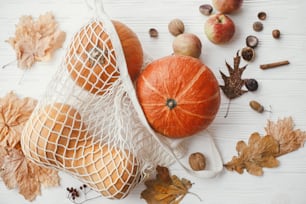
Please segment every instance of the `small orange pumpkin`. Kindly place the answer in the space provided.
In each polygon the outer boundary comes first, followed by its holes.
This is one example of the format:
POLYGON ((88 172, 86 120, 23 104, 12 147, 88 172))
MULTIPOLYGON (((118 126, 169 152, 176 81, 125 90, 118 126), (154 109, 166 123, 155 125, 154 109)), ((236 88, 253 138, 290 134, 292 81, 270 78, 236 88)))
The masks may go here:
POLYGON ((199 60, 194 57, 173 55, 156 60, 149 64, 141 74, 137 80, 136 86, 137 96, 148 122, 154 130, 165 136, 173 138, 179 138, 193 135, 195 133, 206 128, 214 119, 220 106, 220 92, 218 83, 212 71, 199 60))
MULTIPOLYGON (((73 80, 80 86, 91 93, 101 95, 118 79, 120 74, 116 67, 116 54, 109 36, 105 30, 102 22, 94 21, 87 25, 81 28, 81 29, 74 37, 65 56, 65 62, 68 70, 73 80)), ((132 80, 135 80, 139 74, 143 63, 143 52, 141 44, 136 34, 128 27, 124 24, 118 21, 112 21, 121 43, 125 58, 129 74, 132 80)))

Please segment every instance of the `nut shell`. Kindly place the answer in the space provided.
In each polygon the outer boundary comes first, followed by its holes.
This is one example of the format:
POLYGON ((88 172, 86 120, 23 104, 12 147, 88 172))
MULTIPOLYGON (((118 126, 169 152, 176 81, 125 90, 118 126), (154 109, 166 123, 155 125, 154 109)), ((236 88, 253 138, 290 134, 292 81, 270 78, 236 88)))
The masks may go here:
POLYGON ((151 28, 150 27, 149 32, 150 37, 155 38, 159 37, 158 36, 158 30, 155 28, 151 28))
POLYGON ((263 12, 259 12, 257 16, 259 18, 257 19, 264 20, 265 20, 267 16, 266 12, 262 11, 263 12))
POLYGON ((202 4, 204 5, 200 5, 199 8, 200 13, 206 16, 212 15, 211 14, 213 10, 213 7, 209 4, 202 4))
POLYGON ((258 38, 256 36, 250 35, 248 37, 247 35, 246 41, 246 45, 249 47, 253 48, 257 47, 257 46, 259 42, 258 38))
POLYGON ((192 153, 189 157, 189 164, 191 168, 195 171, 200 171, 205 169, 206 165, 206 160, 205 156, 202 153, 198 152, 194 152, 196 153, 192 153))
POLYGON ((183 21, 179 19, 173 19, 173 21, 172 19, 168 25, 168 29, 170 33, 174 36, 180 35, 180 34, 184 33, 185 29, 185 27, 183 21))
POLYGON ((249 47, 244 47, 241 51, 241 55, 243 59, 247 61, 251 61, 254 60, 255 56, 255 52, 253 48, 249 47))
POLYGON ((273 38, 277 39, 280 38, 280 31, 278 29, 274 29, 272 32, 272 34, 273 38))
POLYGON ((263 30, 263 24, 261 22, 257 21, 253 23, 253 30, 257 32, 259 32, 263 30))
POLYGON ((245 85, 248 90, 251 91, 256 91, 258 88, 258 83, 256 79, 245 79, 244 82, 245 80, 245 85))

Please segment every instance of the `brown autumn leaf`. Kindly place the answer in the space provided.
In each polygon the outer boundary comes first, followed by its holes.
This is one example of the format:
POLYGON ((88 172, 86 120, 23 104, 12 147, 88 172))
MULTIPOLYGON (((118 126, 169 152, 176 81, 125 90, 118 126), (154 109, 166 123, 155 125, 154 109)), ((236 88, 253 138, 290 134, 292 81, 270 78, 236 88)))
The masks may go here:
POLYGON ((272 136, 268 135, 262 137, 257 133, 253 133, 250 137, 247 145, 244 141, 239 141, 237 144, 236 149, 238 153, 238 156, 234 156, 231 161, 224 165, 226 169, 231 171, 235 171, 241 174, 243 173, 245 168, 251 175, 259 176, 263 175, 263 167, 271 168, 276 167, 280 164, 276 158, 279 152, 279 143, 272 136))
POLYGON ((37 104, 37 100, 27 97, 23 98, 19 98, 14 92, 9 92, 6 96, 0 99, 0 145, 15 148, 20 148, 16 146, 19 144, 22 131, 25 124, 37 104))
POLYGON ((234 64, 233 69, 226 61, 226 65, 229 73, 229 76, 226 76, 224 73, 220 71, 221 76, 224 81, 224 85, 220 85, 220 87, 224 93, 229 99, 233 99, 240 96, 248 91, 246 90, 242 90, 242 86, 243 87, 245 83, 243 79, 241 79, 243 73, 247 66, 248 65, 246 65, 241 68, 239 68, 240 62, 241 57, 239 56, 239 52, 237 52, 235 57, 234 58, 234 64))
POLYGON ((278 154, 278 156, 280 156, 296 150, 303 146, 306 140, 306 132, 299 129, 294 129, 294 123, 292 117, 287 117, 283 119, 279 119, 276 123, 271 121, 269 119, 265 128, 266 133, 273 136, 278 142, 280 146, 280 150, 278 154))
POLYGON ((41 192, 41 186, 49 187, 58 186, 59 184, 59 179, 58 172, 54 170, 39 166, 26 159, 22 151, 20 142, 22 130, 29 117, 37 104, 36 100, 28 97, 20 98, 13 92, 9 92, 6 96, 0 99, 0 169, 1 167, 0 177, 7 187, 10 189, 18 188, 20 193, 28 200, 33 201, 41 192))
POLYGON ((174 175, 170 176, 168 168, 159 166, 158 165, 156 169, 157 171, 156 179, 146 180, 145 184, 147 188, 143 191, 141 193, 141 198, 145 199, 148 204, 179 204, 183 199, 188 192, 189 194, 189 189, 190 189, 192 185, 190 181, 184 178, 180 179, 176 176, 174 175))
POLYGON ((7 155, 3 157, 0 176, 7 187, 7 188, 12 189, 17 188, 19 189, 19 193, 23 195, 26 200, 33 201, 36 197, 36 196, 41 194, 41 185, 50 187, 59 185, 59 176, 57 175, 57 171, 38 166, 26 159, 21 149, 16 149, 12 148, 7 150, 7 155))
POLYGON ((15 51, 18 62, 18 66, 21 68, 27 69, 31 67, 36 61, 48 61, 51 57, 55 50, 62 47, 66 37, 66 33, 60 30, 54 16, 51 12, 47 12, 46 14, 40 15, 38 19, 34 20, 32 16, 25 15, 20 17, 19 22, 16 26, 15 36, 10 38, 6 41, 12 46, 15 51))
POLYGON ((296 150, 303 146, 306 140, 306 132, 299 129, 294 129, 294 123, 292 117, 287 117, 276 122, 268 121, 265 130, 267 135, 261 138, 258 133, 252 134, 249 140, 249 144, 248 146, 242 141, 238 141, 236 148, 238 152, 238 156, 234 156, 231 161, 225 164, 226 169, 233 171, 237 171, 239 173, 243 173, 244 169, 247 169, 249 173, 259 176, 263 174, 262 167, 274 167, 278 166, 278 162, 275 158, 291 152, 296 150))

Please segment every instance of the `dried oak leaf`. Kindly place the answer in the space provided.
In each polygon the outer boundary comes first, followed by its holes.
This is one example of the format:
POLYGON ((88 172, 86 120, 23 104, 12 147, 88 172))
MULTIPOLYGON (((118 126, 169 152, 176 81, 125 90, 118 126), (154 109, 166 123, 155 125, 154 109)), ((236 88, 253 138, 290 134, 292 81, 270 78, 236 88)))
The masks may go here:
POLYGON ((242 174, 245 168, 251 175, 259 176, 263 175, 263 167, 273 168, 278 166, 279 162, 276 158, 279 152, 279 142, 270 135, 267 135, 262 137, 257 133, 253 133, 250 137, 247 145, 244 141, 239 141, 236 146, 236 149, 238 153, 238 156, 234 156, 231 161, 225 164, 225 168, 231 171, 235 171, 242 174))
POLYGON ((25 69, 29 68, 37 61, 48 61, 51 57, 55 50, 62 47, 66 37, 66 34, 58 28, 58 24, 55 20, 54 16, 51 12, 47 12, 46 14, 40 15, 38 19, 34 20, 32 16, 25 15, 20 17, 19 22, 16 26, 15 36, 8 39, 7 42, 12 46, 15 51, 18 62, 18 66, 25 69))
POLYGON ((185 195, 190 192, 188 191, 191 187, 192 185, 190 181, 184 178, 180 179, 176 176, 174 175, 170 176, 168 168, 159 166, 158 165, 156 169, 157 171, 156 179, 148 180, 145 183, 147 189, 141 192, 141 198, 145 199, 148 204, 178 204, 182 201, 185 196, 185 195))
POLYGON ((241 56, 240 58, 239 54, 239 50, 234 58, 234 65, 233 69, 226 61, 226 65, 229 73, 229 76, 227 76, 222 72, 220 71, 221 76, 224 81, 224 85, 220 85, 220 87, 224 93, 229 99, 233 99, 240 96, 248 91, 246 90, 242 90, 242 86, 243 87, 245 83, 244 80, 241 79, 243 73, 247 66, 248 65, 246 65, 241 68, 239 68, 241 56))
POLYGON ((36 197, 36 196, 41 194, 41 185, 50 187, 59 185, 59 177, 57 171, 38 166, 31 162, 26 159, 21 149, 17 149, 11 148, 13 149, 7 149, 7 155, 4 156, 2 163, 0 176, 5 184, 9 189, 17 188, 19 189, 19 193, 23 195, 26 200, 33 201, 36 197))
POLYGON ((7 147, 17 148, 17 145, 19 145, 20 139, 21 134, 26 121, 27 121, 31 114, 37 103, 36 99, 29 98, 31 97, 20 98, 13 92, 9 92, 6 96, 0 99, 0 145, 5 146, 3 147, 9 146, 7 147))
POLYGON ((287 117, 283 119, 280 119, 276 122, 275 123, 269 120, 268 121, 265 130, 267 134, 272 136, 278 141, 280 148, 278 155, 279 156, 289 153, 298 149, 303 146, 306 140, 306 132, 299 129, 294 129, 294 123, 292 117, 287 117))

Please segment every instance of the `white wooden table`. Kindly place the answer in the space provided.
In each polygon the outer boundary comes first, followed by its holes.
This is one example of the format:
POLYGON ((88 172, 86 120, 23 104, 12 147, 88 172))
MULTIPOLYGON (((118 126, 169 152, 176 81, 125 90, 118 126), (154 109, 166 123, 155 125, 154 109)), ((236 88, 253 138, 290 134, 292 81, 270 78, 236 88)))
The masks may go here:
MULTIPOLYGON (((224 118, 228 101, 226 97, 222 94, 221 108, 215 120, 209 129, 213 134, 217 145, 225 162, 229 161, 236 154, 235 145, 238 140, 247 140, 250 134, 257 131, 263 134, 267 119, 275 120, 288 116, 292 116, 298 129, 306 130, 306 60, 305 56, 306 38, 306 0, 245 0, 242 9, 238 13, 231 15, 236 24, 237 29, 233 40, 228 44, 221 46, 214 45, 208 41, 204 34, 204 23, 207 18, 199 13, 198 7, 202 4, 211 2, 207 0, 145 0, 104 0, 105 8, 109 15, 125 23, 135 31, 141 40, 145 51, 154 58, 158 58, 171 54, 172 50, 171 46, 173 38, 169 33, 167 27, 170 20, 174 18, 181 18, 185 23, 187 32, 192 32, 199 36, 203 44, 201 59, 212 69, 221 84, 223 83, 218 70, 226 72, 225 60, 231 64, 236 51, 245 45, 245 36, 255 34, 260 40, 259 46, 256 50, 257 56, 255 60, 249 64, 243 78, 256 78, 259 82, 260 89, 255 92, 246 94, 239 98, 232 100, 229 116, 224 118), (281 60, 289 60, 291 64, 285 67, 264 71, 259 69, 260 64, 281 60), (249 101, 254 99, 258 100, 267 107, 272 106, 272 113, 267 112, 260 114, 253 111, 248 105, 249 101), (255 33, 252 29, 253 22, 257 20, 257 14, 261 11, 267 11, 267 19, 263 21, 264 29, 261 33, 255 33), (148 31, 152 27, 157 28, 160 36, 156 39, 149 38, 148 31), (281 30, 281 40, 272 39, 271 32, 275 27, 281 30)), ((240 175, 234 172, 223 171, 220 175, 212 179, 199 179, 191 177, 174 165, 170 169, 179 176, 189 178, 194 184, 190 190, 203 198, 202 202, 192 195, 187 195, 182 203, 229 204, 306 204, 306 148, 297 151, 279 158, 281 164, 278 168, 270 169, 264 169, 264 176, 260 177, 252 176, 246 173, 240 175)), ((15 59, 15 55, 9 44, 3 41, 14 35, 16 25, 21 15, 31 15, 35 17, 48 11, 52 11, 59 22, 60 26, 67 34, 66 47, 73 34, 92 16, 83 0, 64 0, 60 1, 44 0, 0 0, 0 66, 15 59)), ((4 96, 8 91, 13 90, 20 96, 29 96, 39 99, 52 76, 55 72, 66 50, 60 49, 50 62, 36 63, 33 69, 25 72, 17 67, 16 62, 4 69, 0 69, 0 97, 4 96)), ((71 203, 67 198, 66 187, 79 185, 80 183, 68 175, 61 173, 61 187, 50 189, 43 189, 41 194, 33 203, 38 204, 71 203)), ((8 190, 0 181, 0 204, 22 204, 29 203, 15 190, 8 190)), ((87 203, 131 203, 136 204, 145 203, 140 197, 140 193, 145 187, 140 184, 125 200, 115 201, 100 198, 87 203)))

